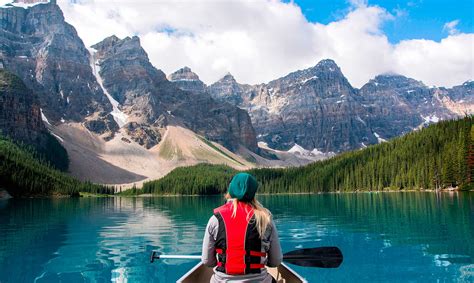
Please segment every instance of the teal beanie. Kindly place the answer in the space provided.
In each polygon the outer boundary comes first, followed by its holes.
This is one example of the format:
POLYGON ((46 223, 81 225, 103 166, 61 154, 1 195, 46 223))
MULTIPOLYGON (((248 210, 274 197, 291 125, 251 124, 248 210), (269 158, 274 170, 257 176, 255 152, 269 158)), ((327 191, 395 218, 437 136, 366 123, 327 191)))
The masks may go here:
POLYGON ((254 197, 258 187, 258 183, 256 179, 251 175, 247 173, 238 173, 233 177, 231 182, 229 186, 229 193, 232 198, 236 198, 241 201, 247 202, 252 200, 254 197))

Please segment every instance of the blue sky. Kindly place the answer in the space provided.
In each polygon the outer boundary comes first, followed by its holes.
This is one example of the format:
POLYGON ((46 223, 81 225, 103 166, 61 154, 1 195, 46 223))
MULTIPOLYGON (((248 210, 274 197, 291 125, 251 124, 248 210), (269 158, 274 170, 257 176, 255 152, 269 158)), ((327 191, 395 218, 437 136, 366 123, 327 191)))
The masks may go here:
MULTIPOLYGON (((369 0, 367 4, 380 6, 396 17, 394 20, 384 23, 383 29, 392 44, 405 39, 429 39, 438 41, 447 36, 448 32, 442 28, 449 21, 460 20, 456 27, 460 32, 467 33, 474 33, 474 0, 404 0, 400 1, 388 0, 369 0)), ((302 10, 308 21, 326 24, 340 19, 346 15, 351 6, 350 2, 346 0, 293 0, 302 10)))

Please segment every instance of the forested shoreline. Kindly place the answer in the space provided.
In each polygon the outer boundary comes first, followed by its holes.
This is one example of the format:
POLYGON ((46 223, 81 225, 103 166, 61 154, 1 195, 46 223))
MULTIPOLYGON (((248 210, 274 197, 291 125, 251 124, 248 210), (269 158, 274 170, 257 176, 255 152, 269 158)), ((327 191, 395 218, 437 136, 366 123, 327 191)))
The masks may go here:
MULTIPOLYGON (((303 167, 281 168, 261 168, 246 171, 256 176, 260 184, 259 193, 273 194, 278 193, 308 193, 331 192, 399 190, 436 190, 455 187, 460 189, 473 190, 472 180, 474 165, 474 120, 473 116, 454 121, 444 121, 387 142, 360 150, 344 153, 330 159, 313 163, 303 167)), ((97 194, 113 194, 115 188, 86 182, 82 182, 56 169, 46 161, 39 159, 33 149, 19 145, 4 137, 0 137, 0 189, 6 189, 13 197, 40 197, 60 195, 77 196, 82 192, 97 194)), ((123 195, 152 194, 157 195, 212 195, 225 193, 231 177, 239 171, 223 165, 200 164, 195 166, 177 168, 161 179, 145 182, 141 189, 134 188, 123 193, 123 195)))
POLYGON ((56 169, 46 159, 38 158, 38 154, 33 148, 16 144, 12 141, 4 137, 0 136, 0 189, 5 189, 12 197, 36 197, 59 196, 79 196, 79 192, 84 192, 108 194, 113 194, 115 188, 86 182, 82 182, 56 169))
MULTIPOLYGON (((248 172, 255 175, 260 184, 259 193, 302 193, 362 191, 405 190, 411 189, 420 190, 436 190, 454 187, 465 190, 473 189, 472 179, 474 163, 474 129, 473 122, 474 118, 470 116, 459 120, 441 122, 384 143, 376 145, 360 150, 344 153, 333 158, 301 167, 274 169, 267 168, 249 170, 248 172)), ((142 193, 163 195, 168 194, 203 195, 224 193, 231 178, 238 171, 222 165, 214 165, 202 164, 196 166, 177 168, 161 179, 144 183, 142 190, 129 191, 128 194, 138 194, 142 193)))

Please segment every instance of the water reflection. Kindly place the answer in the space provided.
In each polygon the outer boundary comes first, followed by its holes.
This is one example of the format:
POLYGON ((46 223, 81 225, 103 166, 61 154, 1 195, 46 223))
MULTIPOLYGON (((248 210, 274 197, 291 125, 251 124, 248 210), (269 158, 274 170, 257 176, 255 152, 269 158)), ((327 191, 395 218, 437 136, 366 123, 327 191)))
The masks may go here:
MULTIPOLYGON (((10 200, 0 205, 0 282, 173 282, 194 265, 195 261, 172 260, 149 264, 149 255, 152 250, 173 254, 191 254, 199 252, 204 228, 214 208, 224 202, 222 197, 191 197, 123 198, 111 198, 23 200, 10 200)), ((287 196, 260 196, 260 201, 272 210, 279 231, 283 249, 287 251, 297 248, 334 245, 340 247, 345 256, 345 261, 341 268, 334 270, 293 267, 310 281, 340 282, 344 280, 353 282, 450 281, 473 282, 474 275, 474 194, 396 193, 357 194, 334 194, 287 196)))

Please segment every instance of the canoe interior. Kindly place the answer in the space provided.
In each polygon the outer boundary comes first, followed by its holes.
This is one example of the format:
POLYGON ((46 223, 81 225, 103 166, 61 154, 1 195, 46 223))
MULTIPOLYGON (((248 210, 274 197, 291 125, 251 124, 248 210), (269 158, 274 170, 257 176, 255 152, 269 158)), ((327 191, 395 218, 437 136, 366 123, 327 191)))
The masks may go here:
MULTIPOLYGON (((210 282, 210 279, 213 274, 213 269, 205 266, 201 262, 192 269, 176 282, 181 283, 206 283, 210 282)), ((282 264, 276 268, 267 268, 270 274, 276 279, 278 283, 306 283, 308 282, 284 264, 282 264)))

